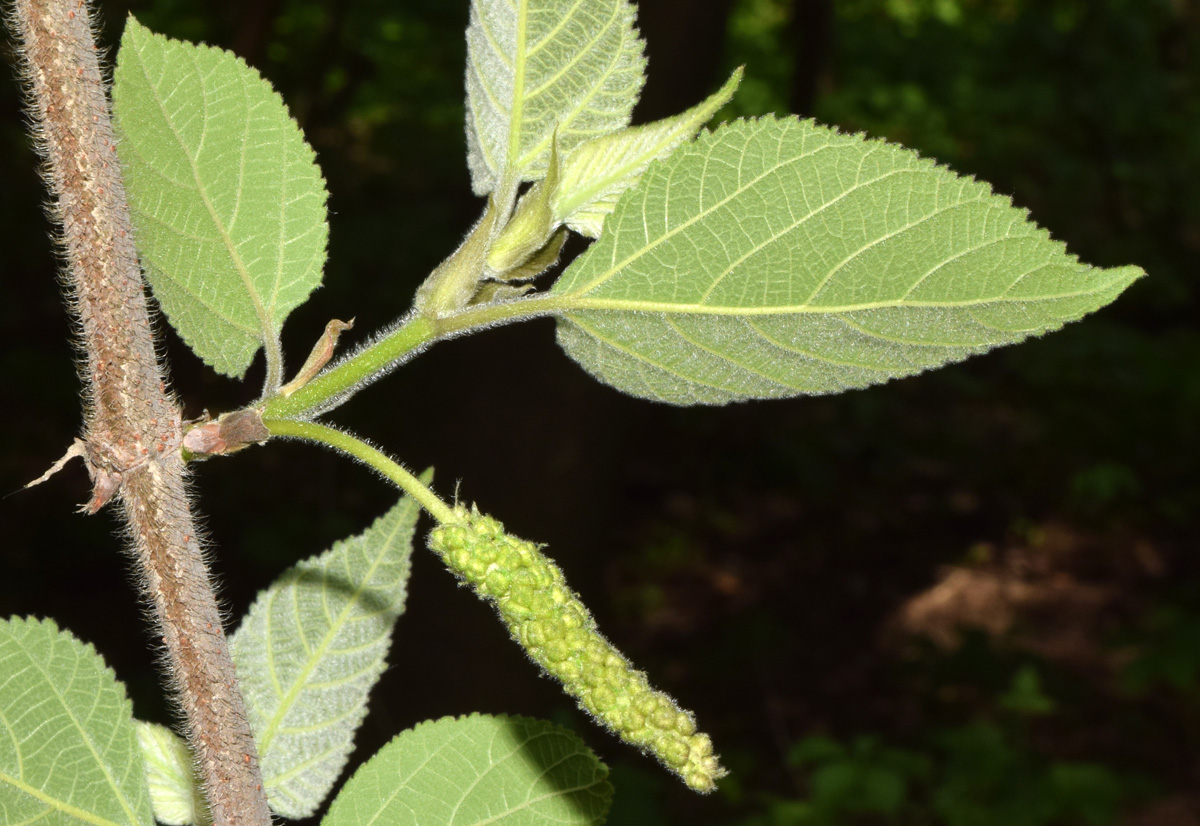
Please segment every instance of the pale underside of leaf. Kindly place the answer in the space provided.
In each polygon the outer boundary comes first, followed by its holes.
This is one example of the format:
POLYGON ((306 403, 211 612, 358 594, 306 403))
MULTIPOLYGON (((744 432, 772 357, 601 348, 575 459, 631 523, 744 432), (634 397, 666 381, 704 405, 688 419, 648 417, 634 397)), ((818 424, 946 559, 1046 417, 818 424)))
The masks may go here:
POLYGON ((386 823, 393 826, 473 826, 487 824, 514 826, 588 826, 603 823, 612 797, 606 769, 574 734, 547 722, 522 718, 475 715, 423 723, 401 734, 363 765, 340 791, 322 826, 363 826, 386 823))
POLYGON ((959 176, 901 147, 842 134, 806 121, 766 119, 721 127, 651 168, 608 219, 604 236, 570 267, 551 291, 563 307, 558 336, 564 349, 599 379, 632 394, 678 404, 716 404, 734 400, 836 392, 918 372, 1056 328, 1106 304, 1143 273, 1136 266, 1101 271, 1081 264, 1007 199, 993 194, 986 184, 959 176))
POLYGON ((137 743, 130 705, 123 688, 95 651, 48 621, 13 619, 0 622, 0 824, 42 823, 49 824, 88 823, 97 826, 152 826, 153 820, 140 750, 137 743))
POLYGON ((214 48, 171 40, 148 31, 131 18, 128 22, 114 79, 114 106, 120 139, 118 148, 129 193, 138 249, 154 293, 171 323, 197 354, 222 374, 242 376, 259 347, 267 346, 268 358, 277 358, 278 336, 284 319, 321 281, 328 230, 325 215, 326 192, 315 157, 277 93, 257 73, 234 55, 214 48))
POLYGON ((311 816, 330 791, 352 750, 354 735, 366 712, 367 696, 383 670, 394 623, 402 611, 418 507, 407 496, 361 535, 337 543, 323 555, 299 563, 259 596, 231 641, 234 657, 260 754, 263 778, 271 808, 278 814, 295 818, 311 816))
POLYGON ((167 727, 138 720, 136 724, 138 740, 144 760, 155 820, 167 826, 184 826, 209 822, 202 790, 194 769, 194 758, 186 742, 167 727))
POLYGON ((473 0, 467 33, 468 57, 466 70, 468 159, 474 193, 484 196, 502 184, 512 186, 523 180, 537 180, 545 174, 552 142, 557 134, 559 151, 567 151, 585 140, 626 126, 644 81, 643 44, 634 27, 634 7, 626 0, 473 0))

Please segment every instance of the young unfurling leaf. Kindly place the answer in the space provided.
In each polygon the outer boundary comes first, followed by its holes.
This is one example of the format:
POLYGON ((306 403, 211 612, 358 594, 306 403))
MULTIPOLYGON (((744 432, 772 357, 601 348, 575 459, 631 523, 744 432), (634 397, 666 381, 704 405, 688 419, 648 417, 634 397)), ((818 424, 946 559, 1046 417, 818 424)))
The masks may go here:
POLYGON ((666 157, 678 147, 691 139, 732 97, 742 78, 743 70, 739 67, 721 88, 704 101, 678 115, 594 138, 580 145, 563 160, 552 204, 552 212, 555 222, 591 238, 599 238, 605 217, 611 213, 622 193, 636 184, 651 162, 666 157))
POLYGON ((621 194, 636 184, 651 162, 665 157, 693 137, 732 96, 741 80, 743 72, 739 67, 719 90, 701 103, 678 115, 651 123, 607 133, 584 142, 561 158, 556 136, 544 178, 533 185, 521 198, 513 216, 488 250, 487 263, 489 277, 511 280, 515 272, 551 239, 552 235, 563 225, 590 238, 599 237, 605 217, 613 210, 621 194))

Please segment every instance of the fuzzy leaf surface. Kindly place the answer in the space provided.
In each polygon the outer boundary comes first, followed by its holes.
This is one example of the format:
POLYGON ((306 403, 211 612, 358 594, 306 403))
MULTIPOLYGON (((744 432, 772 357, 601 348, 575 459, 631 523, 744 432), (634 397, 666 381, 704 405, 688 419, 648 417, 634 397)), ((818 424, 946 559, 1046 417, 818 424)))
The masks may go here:
POLYGON ((202 789, 194 770, 194 757, 186 742, 165 726, 138 720, 136 724, 138 741, 142 751, 155 821, 168 826, 187 826, 208 821, 202 789))
POLYGON ((989 185, 954 173, 902 147, 843 134, 806 120, 764 118, 720 127, 650 168, 607 220, 603 237, 573 263, 551 290, 560 312, 557 338, 567 353, 598 379, 632 395, 683 405, 837 392, 919 372, 1057 328, 1110 302, 1143 273, 1137 266, 1099 270, 1082 264, 989 185))
POLYGON ((556 129, 559 151, 564 153, 583 141, 627 126, 644 81, 643 44, 634 27, 635 10, 628 0, 473 0, 467 33, 468 55, 466 71, 468 159, 474 193, 484 196, 504 182, 512 186, 523 180, 537 180, 545 174, 556 129))
POLYGON ((497 823, 506 826, 586 826, 603 822, 611 802, 612 788, 607 779, 607 769, 573 733, 547 722, 517 717, 474 715, 422 723, 396 737, 352 775, 331 806, 321 826, 363 826, 386 823, 390 826, 468 826, 497 823))
POLYGON ((353 749, 353 737, 366 713, 368 694, 384 669, 393 626, 403 609, 418 506, 407 496, 362 534, 337 543, 325 553, 297 564, 259 596, 232 638, 232 651, 260 756, 263 779, 272 811, 289 818, 309 817, 326 798, 353 749))
POLYGON ((286 316, 320 284, 327 241, 326 192, 314 155, 277 92, 259 74, 230 52, 155 35, 130 17, 121 42, 113 88, 119 154, 128 191, 140 257, 153 290, 173 327, 202 359, 224 375, 242 377, 259 347, 266 346, 269 359, 278 349, 279 331, 286 316))
POLYGON ((122 685, 94 650, 48 620, 11 618, 0 622, 0 824, 119 826, 154 826, 150 798, 129 702, 122 685))

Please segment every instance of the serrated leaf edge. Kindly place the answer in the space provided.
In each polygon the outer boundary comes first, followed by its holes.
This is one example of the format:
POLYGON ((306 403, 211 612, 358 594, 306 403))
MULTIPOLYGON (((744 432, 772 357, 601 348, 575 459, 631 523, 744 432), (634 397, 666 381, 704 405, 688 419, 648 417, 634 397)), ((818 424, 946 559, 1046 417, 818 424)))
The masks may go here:
MULTIPOLYGON (((465 123, 468 147, 468 158, 474 194, 481 196, 515 185, 521 181, 539 180, 544 171, 536 161, 549 149, 560 126, 568 124, 565 134, 572 134, 569 123, 602 89, 603 84, 593 85, 588 95, 580 99, 567 116, 560 116, 555 127, 523 156, 514 158, 514 143, 519 144, 522 128, 518 118, 525 103, 544 87, 525 93, 523 89, 524 62, 518 58, 535 54, 539 46, 526 53, 525 16, 529 0, 517 0, 518 32, 516 37, 518 61, 508 60, 491 31, 485 24, 485 14, 479 10, 481 0, 471 0, 471 22, 468 27, 467 92, 465 123), (514 100, 502 105, 479 73, 476 60, 470 58, 471 32, 477 22, 490 51, 502 62, 514 66, 514 100), (481 136, 480 118, 471 104, 472 76, 494 111, 503 113, 507 122, 507 136, 503 143, 504 158, 498 160, 489 156, 485 140, 481 136)), ((637 79, 630 93, 635 103, 645 83, 645 43, 636 26, 636 8, 627 0, 619 0, 613 4, 614 16, 603 26, 594 28, 594 37, 607 34, 607 26, 617 17, 621 18, 625 59, 638 67, 637 79)), ((576 50, 575 60, 588 53, 585 47, 576 50)))
MULTIPOLYGON (((246 295, 250 299, 259 323, 258 328, 251 328, 228 316, 175 278, 171 278, 172 286, 230 326, 258 339, 260 345, 267 353, 269 362, 282 363, 279 336, 284 318, 276 325, 274 318, 280 285, 283 277, 283 255, 278 256, 279 264, 276 268, 270 301, 265 303, 255 289, 246 266, 224 223, 217 214, 191 154, 180 141, 192 175, 191 185, 200 197, 236 270, 246 295)), ((164 48, 183 50, 186 57, 194 59, 189 49, 219 55, 224 59, 233 58, 240 67, 250 73, 265 85, 270 97, 274 98, 287 115, 287 120, 294 129, 308 160, 317 171, 323 206, 328 204, 328 190, 315 153, 282 97, 271 82, 241 57, 230 51, 211 45, 180 40, 157 33, 144 26, 130 13, 127 23, 127 35, 160 40, 164 48)), ((146 72, 146 63, 141 45, 135 44, 131 37, 130 44, 138 58, 137 64, 147 85, 156 91, 155 100, 164 121, 178 140, 173 121, 162 107, 154 81, 146 72)), ((157 167, 143 160, 143 168, 183 189, 184 183, 165 178, 157 167)), ((328 221, 323 222, 326 238, 314 257, 325 257, 328 250, 328 221)), ((139 217, 162 223, 154 216, 138 211, 139 217)), ((150 260, 140 249, 139 253, 144 260, 150 260)), ((248 364, 241 368, 241 375, 248 369, 248 364)), ((288 186, 285 179, 282 186, 288 186)), ((159 271, 167 272, 159 266, 159 271)))
MULTIPOLYGON (((132 704, 123 683, 117 678, 116 674, 90 642, 83 641, 68 630, 62 628, 51 618, 20 617, 13 615, 6 620, 8 624, 22 627, 31 626, 47 629, 55 635, 67 638, 80 646, 83 653, 93 656, 100 665, 99 673, 110 678, 120 694, 120 704, 128 714, 132 725, 132 704)), ((0 778, 57 810, 98 826, 127 826, 102 818, 97 818, 95 814, 64 803, 0 771, 0 778)), ((140 823, 128 800, 110 773, 108 765, 95 750, 91 736, 87 736, 72 709, 61 701, 61 696, 55 691, 55 697, 92 753, 97 765, 102 766, 109 787, 119 799, 130 824, 140 823)), ((135 742, 136 760, 143 764, 138 776, 145 783, 145 772, 140 749, 135 742)), ((35 658, 28 657, 49 685, 56 684, 44 672, 35 658)))

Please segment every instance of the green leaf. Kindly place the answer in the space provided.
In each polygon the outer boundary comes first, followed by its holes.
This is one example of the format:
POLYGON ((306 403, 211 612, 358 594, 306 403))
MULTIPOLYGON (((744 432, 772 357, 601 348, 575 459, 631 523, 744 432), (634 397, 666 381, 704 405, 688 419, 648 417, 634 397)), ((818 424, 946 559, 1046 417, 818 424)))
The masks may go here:
POLYGON ((611 802, 612 788, 607 779, 607 769, 573 733, 546 722, 524 718, 474 715, 426 722, 398 735, 354 774, 334 800, 321 826, 364 826, 380 822, 395 826, 473 826, 477 824, 503 824, 507 826, 580 826, 603 823, 611 802))
POLYGON ((474 0, 467 34, 468 56, 466 76, 468 159, 474 193, 480 195, 541 177, 546 171, 556 127, 559 151, 566 152, 587 139, 626 127, 644 81, 643 44, 634 27, 635 10, 627 0, 474 0))
POLYGON ((50 825, 87 823, 93 826, 153 826, 149 793, 129 703, 123 687, 90 645, 83 644, 49 620, 14 618, 0 622, 0 823, 50 825))
POLYGON ((136 724, 138 740, 145 763, 147 779, 155 821, 170 826, 183 826, 209 822, 203 792, 194 770, 194 758, 186 742, 172 731, 164 726, 138 720, 136 724))
POLYGON ((806 120, 766 118, 720 127, 652 167, 607 220, 603 237, 573 263, 551 290, 562 311, 557 335, 566 352, 600 380, 631 394, 677 404, 717 404, 735 400, 837 392, 919 372, 1052 330, 1108 303, 1144 272, 1135 266, 1101 270, 1085 266, 984 183, 961 177, 903 148, 840 133, 806 120))
POLYGON ((366 713, 368 693, 382 673, 394 623, 403 610, 415 523, 420 509, 407 496, 359 536, 339 542, 324 554, 298 563, 258 597, 230 643, 260 755, 263 778, 272 810, 293 819, 311 815, 330 792, 353 747, 353 736, 366 713))
POLYGON ((564 161, 552 202, 552 211, 555 223, 564 224, 579 233, 592 238, 599 237, 605 217, 612 212, 620 195, 636 183, 653 160, 666 157, 679 146, 693 137, 734 94, 742 78, 743 71, 740 67, 718 91, 696 106, 676 116, 591 139, 577 147, 564 161))
POLYGON ((233 54, 215 48, 176 41, 154 34, 130 17, 122 39, 113 87, 119 153, 133 215, 138 250, 152 287, 171 324, 202 359, 224 375, 242 377, 259 347, 266 347, 270 376, 276 387, 281 370, 278 337, 284 318, 320 284, 327 238, 324 183, 312 152, 279 96, 262 77, 233 54))

